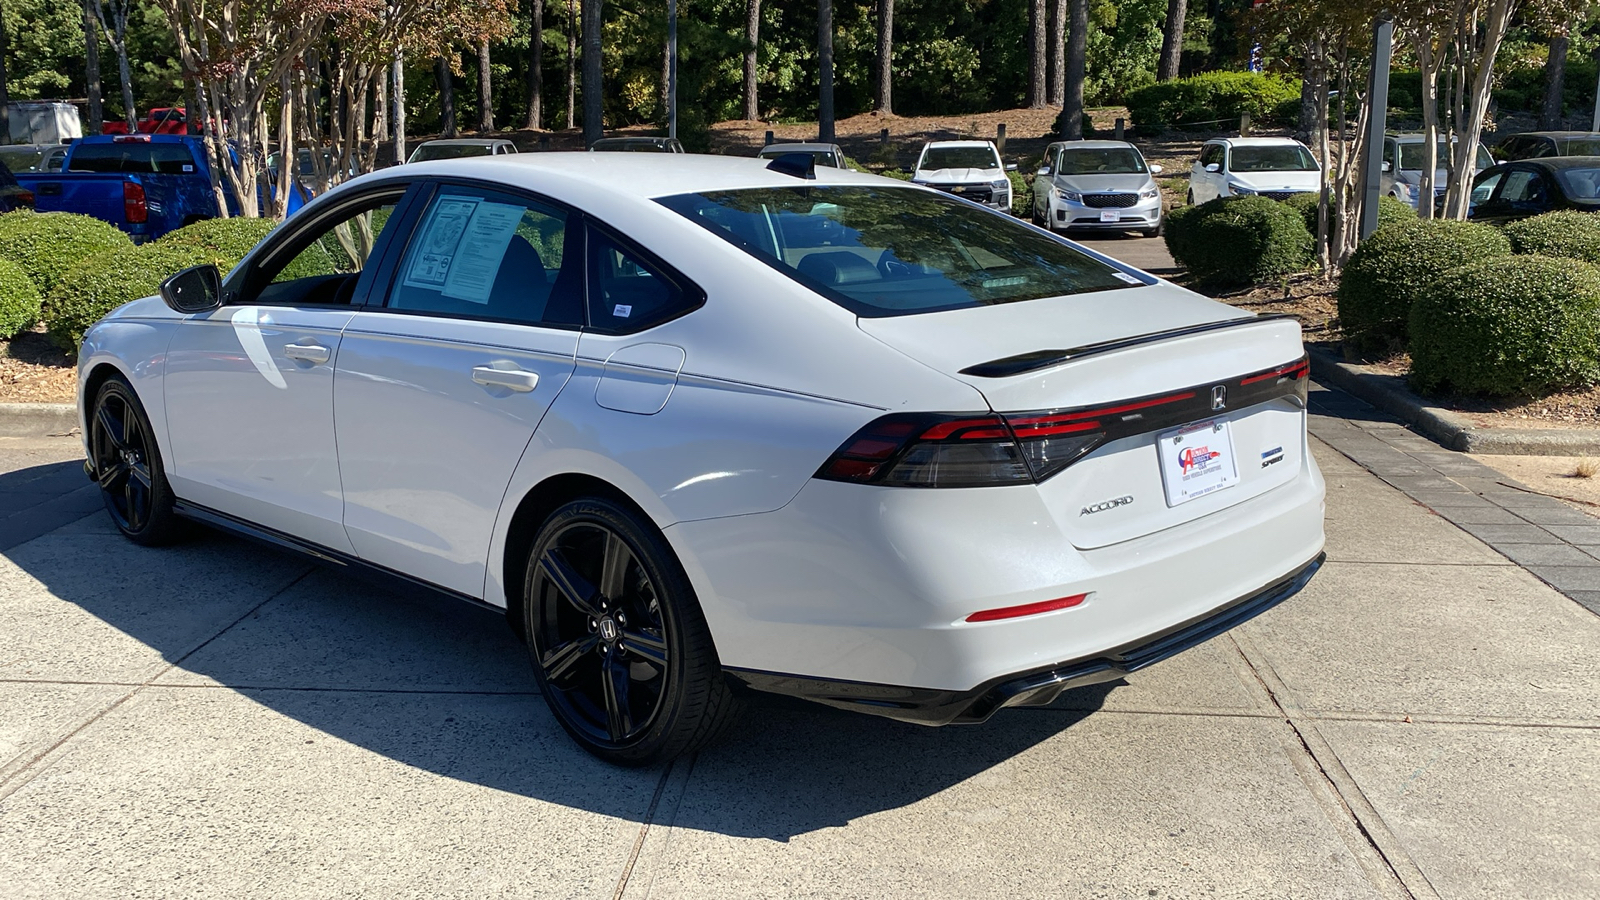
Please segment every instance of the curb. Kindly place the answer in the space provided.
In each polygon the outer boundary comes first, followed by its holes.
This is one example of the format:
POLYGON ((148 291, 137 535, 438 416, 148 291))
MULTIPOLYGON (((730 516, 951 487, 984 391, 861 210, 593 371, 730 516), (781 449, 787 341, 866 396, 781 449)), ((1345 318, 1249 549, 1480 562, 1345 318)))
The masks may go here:
POLYGON ((1429 403, 1408 388, 1403 377, 1379 372, 1367 367, 1345 362, 1327 349, 1308 345, 1313 377, 1343 390, 1383 411, 1390 413, 1447 449, 1462 452, 1504 455, 1559 456, 1600 455, 1600 429, 1486 429, 1474 427, 1454 413, 1429 403))
POLYGON ((76 405, 63 403, 0 403, 0 437, 39 437, 61 435, 76 431, 79 427, 76 405))

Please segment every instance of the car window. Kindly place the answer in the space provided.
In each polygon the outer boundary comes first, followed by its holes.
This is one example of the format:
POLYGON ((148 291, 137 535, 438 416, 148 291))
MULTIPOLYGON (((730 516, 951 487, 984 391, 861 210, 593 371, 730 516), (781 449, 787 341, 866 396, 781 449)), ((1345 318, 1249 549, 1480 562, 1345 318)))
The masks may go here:
POLYGON ((1234 146, 1229 163, 1229 172, 1281 171, 1318 171, 1318 164, 1306 148, 1297 145, 1234 146))
POLYGON ((528 324, 572 326, 582 325, 581 276, 575 264, 568 265, 566 247, 569 214, 559 208, 502 194, 449 186, 432 199, 409 243, 386 305, 390 309, 490 319, 528 324))
POLYGON ((108 143, 80 143, 70 157, 70 171, 86 172, 138 174, 181 174, 194 173, 196 169, 194 156, 187 145, 174 142, 157 143, 139 140, 119 141, 108 143))
POLYGON ((1564 186, 1567 197, 1573 200, 1593 201, 1600 200, 1600 168, 1573 168, 1560 171, 1558 177, 1564 186))
POLYGON ((1498 172, 1485 178, 1473 188, 1470 199, 1471 204, 1475 206, 1490 200, 1496 186, 1501 182, 1503 173, 1498 172))
POLYGON ((1221 164, 1223 149, 1219 144, 1206 145, 1202 150, 1200 161, 1202 167, 1214 164, 1221 164))
POLYGON ((1589 156, 1600 155, 1600 138, 1585 137, 1568 139, 1563 142, 1561 155, 1568 156, 1589 156))
POLYGON ((1095 149, 1078 149, 1066 148, 1061 152, 1058 172, 1063 175, 1117 174, 1134 174, 1147 172, 1144 161, 1136 150, 1129 148, 1095 149))
POLYGON ((967 168, 990 169, 1001 167, 997 152, 991 147, 926 147, 918 166, 919 170, 937 170, 955 168, 967 168))
POLYGON ((610 235, 598 229, 590 229, 587 243, 589 322, 592 327, 611 332, 632 332, 659 324, 695 308, 700 301, 698 293, 690 294, 676 280, 610 235))
POLYGON ((357 281, 404 192, 395 188, 351 203, 336 214, 302 225, 294 220, 279 230, 291 233, 275 244, 249 274, 250 284, 262 286, 258 292, 248 287, 238 302, 296 305, 342 305, 352 302, 357 281))
POLYGON ((1538 175, 1530 170, 1512 170, 1506 174, 1499 199, 1509 202, 1532 202, 1540 193, 1541 184, 1538 175))
POLYGON ((1384 147, 1382 161, 1388 163, 1393 164, 1395 160, 1396 148, 1395 142, 1391 141, 1386 141, 1384 147))

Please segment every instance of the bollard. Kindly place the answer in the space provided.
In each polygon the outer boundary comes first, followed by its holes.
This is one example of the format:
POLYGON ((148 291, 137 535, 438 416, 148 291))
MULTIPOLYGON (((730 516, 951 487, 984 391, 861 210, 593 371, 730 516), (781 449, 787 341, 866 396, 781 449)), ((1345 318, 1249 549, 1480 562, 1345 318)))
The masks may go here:
POLYGON ((1124 141, 1125 125, 1125 120, 1122 118, 1115 119, 1114 132, 1115 141, 1124 141))
POLYGON ((996 138, 995 142, 998 153, 1004 155, 1006 144, 1006 133, 1007 129, 1005 123, 999 123, 996 127, 996 138))
POLYGON ((550 150, 550 135, 540 135, 538 142, 538 147, 539 151, 546 152, 550 150))
POLYGON ((880 130, 880 145, 886 147, 887 147, 890 141, 890 131, 887 127, 880 130))
POLYGON ((774 142, 774 132, 768 129, 765 133, 764 146, 771 146, 774 142))
POLYGON ((1252 123, 1251 115, 1248 111, 1241 114, 1240 121, 1240 137, 1249 137, 1252 123))

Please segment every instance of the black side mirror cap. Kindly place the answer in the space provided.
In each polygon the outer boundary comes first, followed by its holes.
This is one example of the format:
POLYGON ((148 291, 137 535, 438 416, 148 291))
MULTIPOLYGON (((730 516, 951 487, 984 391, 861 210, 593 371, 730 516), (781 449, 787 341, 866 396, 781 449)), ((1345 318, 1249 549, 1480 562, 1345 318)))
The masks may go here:
POLYGON ((207 264, 185 269, 167 278, 160 286, 160 293, 165 303, 174 311, 184 314, 202 313, 216 309, 222 305, 221 273, 215 265, 207 264))

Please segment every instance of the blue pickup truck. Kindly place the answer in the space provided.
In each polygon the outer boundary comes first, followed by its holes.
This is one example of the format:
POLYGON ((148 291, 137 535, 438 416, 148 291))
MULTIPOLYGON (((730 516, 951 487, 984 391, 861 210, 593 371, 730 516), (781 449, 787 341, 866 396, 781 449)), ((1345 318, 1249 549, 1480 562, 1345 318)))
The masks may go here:
MULTIPOLYGON (((130 235, 136 243, 146 242, 190 223, 220 216, 202 138, 181 135, 141 134, 90 136, 71 143, 61 173, 19 173, 16 177, 21 186, 34 194, 34 208, 40 212, 61 211, 83 214, 107 221, 130 235)), ((303 190, 295 184, 288 206, 291 214, 307 200, 303 190)), ((238 202, 223 182, 230 216, 238 213, 238 202)))

